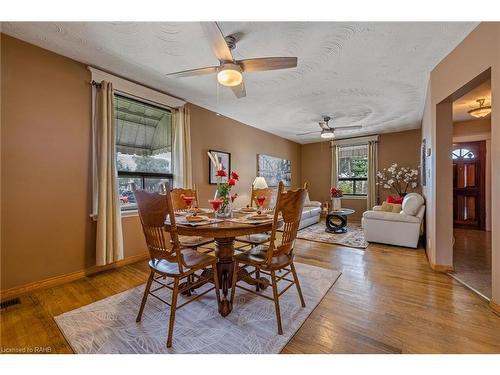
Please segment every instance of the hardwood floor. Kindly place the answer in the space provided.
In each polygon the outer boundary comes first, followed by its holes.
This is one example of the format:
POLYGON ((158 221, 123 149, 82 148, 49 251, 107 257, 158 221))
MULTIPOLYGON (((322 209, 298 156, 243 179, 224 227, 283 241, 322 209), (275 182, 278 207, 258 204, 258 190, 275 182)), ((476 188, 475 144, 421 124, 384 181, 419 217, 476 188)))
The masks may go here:
MULTIPOLYGON (((415 250, 372 244, 365 251, 302 240, 298 240, 296 247, 297 261, 327 268, 340 270, 344 273, 284 349, 282 353, 500 353, 500 317, 489 308, 487 302, 447 275, 432 271, 429 267, 423 249, 415 250)), ((144 283, 149 272, 145 261, 115 270, 111 270, 63 285, 42 290, 22 297, 21 303, 1 310, 1 348, 42 347, 56 353, 70 353, 71 349, 58 329, 53 319, 57 315, 144 283)))
POLYGON ((454 270, 453 275, 460 280, 488 298, 492 297, 492 269, 491 238, 491 232, 476 230, 459 229, 455 228, 454 233, 455 241, 453 251, 454 270))

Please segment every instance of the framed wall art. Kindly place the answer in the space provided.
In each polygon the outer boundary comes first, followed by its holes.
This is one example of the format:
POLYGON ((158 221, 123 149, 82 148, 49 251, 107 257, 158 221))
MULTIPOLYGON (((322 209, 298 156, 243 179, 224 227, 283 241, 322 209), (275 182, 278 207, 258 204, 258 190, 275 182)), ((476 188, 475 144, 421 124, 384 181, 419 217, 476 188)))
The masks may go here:
MULTIPOLYGON (((231 169, 231 154, 227 152, 215 150, 208 150, 217 157, 222 166, 222 169, 226 171, 229 176, 231 169)), ((217 184, 216 172, 215 168, 209 159, 208 161, 209 165, 209 184, 217 184)), ((226 182, 227 176, 221 179, 226 182)))

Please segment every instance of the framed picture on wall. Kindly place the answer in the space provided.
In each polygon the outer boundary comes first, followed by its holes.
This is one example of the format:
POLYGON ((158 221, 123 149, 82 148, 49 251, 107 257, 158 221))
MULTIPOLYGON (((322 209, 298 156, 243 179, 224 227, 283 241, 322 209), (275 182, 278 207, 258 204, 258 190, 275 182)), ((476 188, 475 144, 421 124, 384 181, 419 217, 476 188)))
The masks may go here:
POLYGON ((291 186, 291 180, 292 176, 291 171, 291 161, 281 158, 262 154, 258 154, 258 166, 257 175, 264 177, 269 187, 273 187, 278 186, 279 182, 283 181, 284 185, 288 187, 291 186))
MULTIPOLYGON (((222 169, 226 171, 229 176, 231 169, 231 154, 227 152, 215 150, 208 150, 217 157, 218 160, 222 167, 222 169)), ((216 172, 215 168, 209 159, 208 161, 209 165, 209 184, 217 184, 216 172)), ((226 182, 227 176, 221 179, 226 182)))

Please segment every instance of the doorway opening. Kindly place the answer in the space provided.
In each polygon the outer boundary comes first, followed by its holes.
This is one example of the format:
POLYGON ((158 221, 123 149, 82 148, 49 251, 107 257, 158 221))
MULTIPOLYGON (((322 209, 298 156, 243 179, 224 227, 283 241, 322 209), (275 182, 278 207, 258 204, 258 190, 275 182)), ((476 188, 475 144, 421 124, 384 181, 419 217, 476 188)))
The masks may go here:
POLYGON ((491 225, 491 77, 482 82, 479 82, 453 101, 453 141, 451 154, 453 183, 453 266, 454 270, 451 274, 454 278, 486 299, 490 300, 492 295, 491 225))

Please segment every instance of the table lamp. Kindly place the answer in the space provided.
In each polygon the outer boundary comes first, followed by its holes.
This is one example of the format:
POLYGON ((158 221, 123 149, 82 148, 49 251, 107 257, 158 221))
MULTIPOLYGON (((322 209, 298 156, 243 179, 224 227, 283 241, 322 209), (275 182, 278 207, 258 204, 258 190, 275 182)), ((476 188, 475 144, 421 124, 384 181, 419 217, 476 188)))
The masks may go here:
POLYGON ((256 189, 263 189, 268 188, 268 186, 264 178, 265 177, 259 176, 257 177, 256 177, 253 183, 253 188, 256 189))

